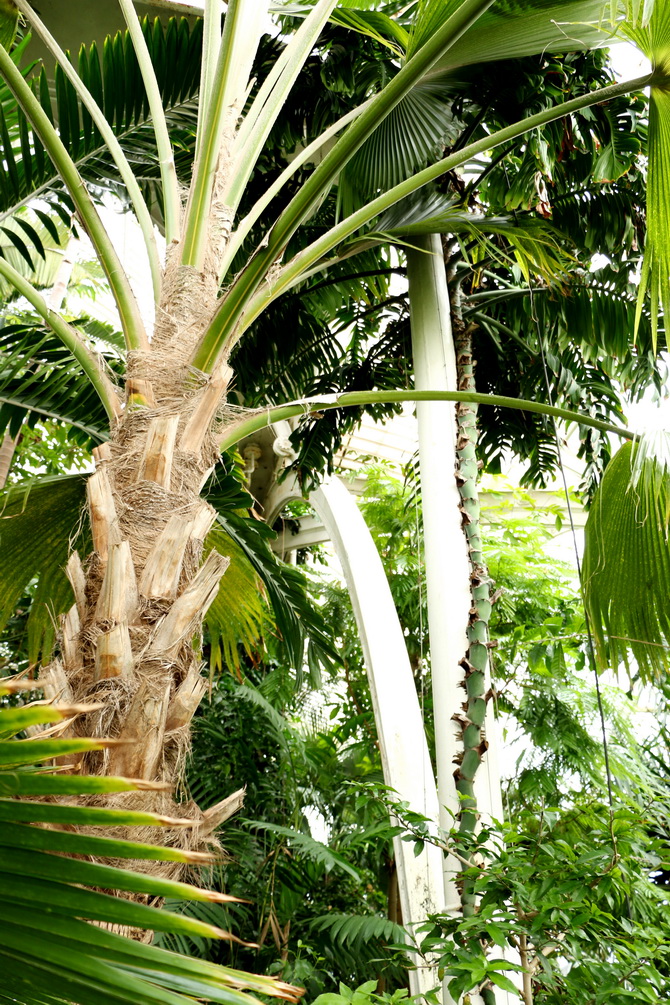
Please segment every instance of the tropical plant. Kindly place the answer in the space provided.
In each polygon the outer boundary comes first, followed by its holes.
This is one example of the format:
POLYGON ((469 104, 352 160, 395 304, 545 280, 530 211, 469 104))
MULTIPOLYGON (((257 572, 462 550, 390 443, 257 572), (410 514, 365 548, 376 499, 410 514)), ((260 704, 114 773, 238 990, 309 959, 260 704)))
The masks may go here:
MULTIPOLYGON (((165 269, 158 253, 146 197, 97 98, 102 95, 97 54, 83 53, 78 74, 25 0, 15 4, 51 47, 63 75, 58 131, 53 125, 43 80, 28 84, 5 49, 0 51, 0 69, 19 104, 17 150, 5 143, 6 176, 19 194, 34 193, 33 176, 52 186, 54 164, 65 192, 55 202, 70 204, 95 247, 117 306, 127 352, 123 388, 94 347, 60 315, 48 308, 33 286, 8 262, 0 259, 0 272, 28 301, 73 358, 100 401, 110 435, 94 451, 97 469, 87 483, 93 553, 85 562, 76 551, 66 563, 74 604, 63 619, 60 657, 40 673, 47 694, 63 691, 75 701, 99 698, 105 707, 72 724, 74 734, 113 735, 125 742, 83 761, 98 774, 121 772, 149 780, 173 779, 188 742, 189 723, 203 691, 200 633, 204 615, 234 593, 217 587, 231 557, 204 542, 218 515, 199 495, 221 450, 277 417, 330 407, 413 398, 482 401, 563 417, 606 432, 614 424, 564 408, 453 389, 435 391, 422 379, 418 391, 344 393, 333 401, 301 402, 244 416, 225 402, 231 378, 230 354, 277 298, 360 253, 403 238, 413 220, 402 214, 392 222, 382 214, 446 173, 553 120, 654 84, 653 140, 657 140, 665 112, 664 15, 662 4, 623 10, 628 28, 654 59, 655 74, 628 83, 600 86, 473 140, 420 170, 406 159, 400 175, 390 174, 361 206, 346 191, 342 174, 380 127, 424 104, 433 69, 450 70, 507 54, 502 40, 516 38, 518 55, 563 43, 552 8, 543 2, 487 13, 491 0, 421 3, 409 35, 396 36, 395 53, 404 49, 402 65, 376 93, 307 146, 254 202, 252 175, 286 99, 337 3, 323 0, 313 6, 264 76, 249 84, 266 8, 253 0, 230 2, 221 33, 221 4, 211 0, 205 10, 197 119, 193 167, 185 206, 168 118, 151 54, 150 27, 139 22, 131 0, 120 0, 129 35, 108 48, 108 66, 118 57, 128 72, 142 78, 155 139, 167 250, 165 269), (157 323, 149 341, 133 290, 76 163, 79 118, 91 151, 99 151, 101 136, 140 224, 151 268, 157 323), (339 177, 342 213, 336 222, 319 211, 339 177), (342 132, 296 191, 290 179, 342 132), (273 197, 279 196, 278 216, 269 211, 273 197), (32 176, 33 157, 42 167, 32 176)), ((473 670, 467 714, 468 757, 458 777, 461 794, 471 800, 473 776, 480 762, 486 642, 473 626, 469 657, 473 670)), ((663 232, 656 223, 649 231, 644 277, 652 295, 652 333, 665 259, 663 232)), ((445 212, 424 214, 413 233, 419 244, 438 229, 470 236, 474 225, 466 212, 445 212)), ((653 152, 649 207, 657 209, 664 170, 653 152)), ((115 111, 116 118, 144 126, 145 100, 115 111)), ((601 17, 600 3, 570 4, 570 15, 579 21, 601 17)), ((440 775, 450 780, 454 765, 440 753, 440 775)), ((416 264, 426 265, 429 256, 410 251, 416 264)), ((591 42, 595 31, 584 27, 581 42, 591 42)), ((476 808, 470 803, 467 823, 473 828, 476 808)), ((484 628, 485 596, 477 610, 484 628)), ((390 18, 376 38, 394 28, 390 18)), ((466 574, 462 592, 471 606, 466 574)))
MULTIPOLYGON (((31 89, 9 56, 0 52, 1 71, 21 107, 19 119, 31 142, 16 159, 28 171, 28 149, 43 150, 55 166, 96 251, 117 305, 128 354, 123 405, 116 385, 96 350, 70 325, 46 306, 34 288, 6 261, 0 261, 0 273, 11 280, 73 356, 96 391, 110 424, 110 440, 95 451, 98 468, 87 484, 95 559, 85 568, 76 552, 67 565, 76 602, 69 612, 63 640, 63 656, 72 696, 114 693, 120 704, 110 728, 126 739, 148 738, 105 753, 97 769, 156 779, 172 772, 202 689, 198 650, 191 643, 229 562, 213 550, 201 566, 202 544, 216 514, 198 495, 223 440, 237 439, 239 425, 229 411, 221 427, 218 416, 230 379, 228 355, 255 318, 285 290, 344 253, 347 239, 402 198, 482 150, 577 108, 638 88, 642 82, 605 88, 539 114, 445 158, 354 212, 280 265, 289 244, 364 141, 431 67, 467 34, 489 4, 470 0, 453 10, 426 4, 416 23, 406 65, 358 115, 285 208, 263 242, 220 297, 217 293, 263 204, 251 210, 230 234, 251 172, 285 98, 335 4, 325 0, 314 7, 255 94, 239 123, 264 13, 257 4, 231 3, 221 35, 218 4, 209 4, 205 16, 196 153, 188 201, 183 213, 169 128, 145 35, 130 0, 120 1, 145 89, 159 156, 168 257, 165 270, 161 267, 145 199, 95 97, 91 67, 79 76, 28 4, 21 0, 17 7, 46 39, 85 110, 83 122, 102 137, 127 187, 145 237, 152 271, 158 321, 150 344, 127 276, 64 141, 41 103, 39 82, 31 89)), ((46 687, 57 671, 54 665, 43 673, 46 687)))
POLYGON ((113 739, 62 739, 69 725, 76 717, 92 713, 92 706, 56 704, 37 701, 10 704, 6 697, 32 686, 4 680, 0 684, 0 839, 5 859, 0 900, 3 962, 0 995, 5 1001, 83 1003, 96 1001, 185 1003, 196 997, 228 1005, 257 1001, 247 991, 293 999, 300 991, 276 981, 186 958, 149 944, 137 937, 148 929, 217 939, 233 937, 217 926, 157 908, 163 896, 224 904, 232 898, 169 878, 184 866, 212 862, 213 854, 157 845, 155 837, 167 828, 187 829, 198 824, 184 815, 179 820, 139 808, 138 793, 157 788, 151 782, 61 772, 66 760, 115 746, 113 739), (164 875, 125 868, 127 861, 161 863, 164 875), (122 806, 120 793, 134 793, 134 801, 122 806), (140 840, 123 840, 118 835, 139 832, 140 840))
MULTIPOLYGON (((661 755, 655 767, 640 746, 639 710, 620 687, 601 682, 615 801, 610 815, 597 692, 588 660, 587 636, 573 569, 543 552, 559 516, 558 500, 542 507, 526 492, 488 483, 482 533, 497 596, 490 621, 496 644, 492 669, 498 714, 518 763, 504 771, 506 826, 489 826, 474 840, 455 829, 447 834, 407 809, 382 783, 381 760, 360 640, 346 589, 316 562, 311 569, 312 587, 336 638, 339 663, 319 695, 271 650, 260 663, 243 665, 243 680, 222 676, 195 718, 193 754, 186 774, 189 793, 204 807, 244 782, 247 790, 244 810, 225 830, 230 858, 213 873, 211 884, 248 902, 221 907, 224 923, 261 948, 165 935, 160 943, 228 964, 271 972, 306 987, 310 998, 342 983, 350 988, 378 974, 386 992, 395 993, 407 978, 399 948, 410 936, 399 932, 392 837, 399 832, 419 850, 426 841, 439 840, 480 866, 472 874, 481 906, 470 919, 437 917, 417 938, 425 954, 437 951, 450 975, 466 993, 522 978, 504 947, 524 944, 533 1002, 591 1002, 598 983, 612 995, 620 988, 660 1002, 667 991, 663 871, 667 855, 667 800, 663 738, 651 733, 644 743, 661 755), (509 513, 520 505, 527 511, 522 518, 509 513)), ((422 588, 421 499, 412 468, 406 480, 389 467, 368 468, 361 505, 388 570, 390 583, 412 651, 417 690, 431 737, 434 729, 430 650, 426 630, 425 592, 422 588)), ((217 908, 193 903, 185 911, 204 920, 217 908)))

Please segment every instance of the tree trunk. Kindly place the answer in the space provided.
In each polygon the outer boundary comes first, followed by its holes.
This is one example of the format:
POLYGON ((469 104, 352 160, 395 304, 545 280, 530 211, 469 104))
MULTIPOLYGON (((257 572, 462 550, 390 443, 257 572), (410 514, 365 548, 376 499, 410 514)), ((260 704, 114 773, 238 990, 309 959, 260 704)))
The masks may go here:
POLYGON ((19 435, 13 437, 7 432, 0 441, 0 490, 5 487, 9 474, 14 456, 19 440, 19 435))
MULTIPOLYGON (((60 655, 39 675, 46 694, 77 702, 98 702, 100 709, 79 718, 70 729, 87 736, 104 736, 119 739, 117 747, 83 756, 71 770, 138 778, 175 787, 189 744, 189 724, 206 687, 201 672, 201 632, 203 617, 216 594, 229 560, 214 551, 204 556, 204 540, 215 518, 215 510, 200 498, 200 490, 218 456, 216 431, 223 421, 222 404, 231 372, 226 365, 209 379, 190 375, 185 362, 208 312, 193 310, 193 305, 211 306, 215 293, 214 280, 179 268, 171 283, 167 273, 164 298, 150 351, 130 354, 124 411, 108 442, 94 450, 96 469, 86 485, 94 551, 83 561, 73 552, 66 568, 76 602, 61 622, 60 655)), ((170 816, 193 816, 194 806, 177 807, 169 790, 118 796, 127 806, 141 799, 141 806, 170 816)), ((218 822, 209 816, 197 833, 186 839, 181 828, 159 840, 198 843, 218 822)), ((173 876, 177 867, 171 864, 166 867, 173 876)))

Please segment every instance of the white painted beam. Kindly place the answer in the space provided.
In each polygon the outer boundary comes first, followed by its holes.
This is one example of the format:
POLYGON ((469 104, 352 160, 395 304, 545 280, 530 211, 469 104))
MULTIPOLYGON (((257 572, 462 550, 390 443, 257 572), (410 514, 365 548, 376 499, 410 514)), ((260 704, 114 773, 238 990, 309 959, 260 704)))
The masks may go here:
MULTIPOLYGON (((384 569, 375 544, 354 498, 338 478, 330 478, 308 499, 323 522, 342 566, 354 609, 366 663, 381 752, 385 780, 411 808, 434 821, 438 819, 437 793, 418 698, 404 638, 384 569)), ((404 925, 409 928, 425 920, 428 914, 444 911, 441 850, 427 843, 421 855, 415 857, 412 843, 396 838, 394 843, 404 925)), ((424 993, 439 984, 434 967, 409 972, 411 994, 424 993)))

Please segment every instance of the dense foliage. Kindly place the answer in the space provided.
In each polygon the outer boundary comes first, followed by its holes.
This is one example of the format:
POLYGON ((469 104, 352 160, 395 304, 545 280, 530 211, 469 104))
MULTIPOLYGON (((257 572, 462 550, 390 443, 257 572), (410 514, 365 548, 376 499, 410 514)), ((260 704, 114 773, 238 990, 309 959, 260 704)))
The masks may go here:
MULTIPOLYGON (((222 676, 197 719, 187 785, 189 793, 205 806, 246 785, 244 815, 224 828, 223 841, 230 858, 211 877, 221 888, 250 902, 188 912, 235 926, 258 950, 170 936, 167 943, 219 961, 263 969, 306 987, 309 999, 342 983, 354 988, 374 976, 376 992, 392 993, 404 987, 402 943, 392 840, 399 832, 419 848, 426 839, 446 844, 472 863, 482 907, 470 920, 437 918, 409 937, 418 954, 436 952, 461 992, 489 985, 507 987, 521 961, 530 968, 533 1002, 590 1005, 597 1002, 662 1001, 669 987, 662 871, 667 860, 668 804, 663 775, 649 753, 664 749, 664 741, 621 686, 602 684, 615 798, 610 810, 594 679, 589 666, 584 621, 572 569, 542 550, 560 513, 549 498, 545 509, 517 489, 512 500, 528 508, 523 520, 509 516, 510 488, 504 483, 485 495, 487 553, 498 593, 492 624, 497 645, 493 665, 499 717, 507 737, 506 824, 483 829, 474 841, 456 833, 440 834, 433 823, 408 812, 384 785, 362 655, 346 591, 328 567, 310 563, 311 593, 333 628, 341 661, 318 692, 269 650, 239 677, 222 676)), ((369 469, 361 505, 384 560, 412 657, 417 689, 431 732, 430 669, 419 535, 420 501, 411 469, 408 482, 386 468, 369 469)))

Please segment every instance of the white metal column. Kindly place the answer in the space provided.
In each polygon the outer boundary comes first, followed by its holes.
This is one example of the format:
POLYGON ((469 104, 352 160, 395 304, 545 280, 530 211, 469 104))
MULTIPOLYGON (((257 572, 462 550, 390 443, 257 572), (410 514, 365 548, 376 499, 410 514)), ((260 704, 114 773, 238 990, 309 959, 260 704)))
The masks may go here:
MULTIPOLYGON (((435 821, 438 817, 438 799, 419 703, 404 637, 381 560, 374 542, 355 500, 338 478, 330 478, 310 496, 310 502, 325 525, 342 566, 353 605, 366 663, 379 739, 385 780, 412 809, 435 821)), ((421 855, 415 857, 412 843, 395 838, 395 849, 403 922, 409 928, 425 920, 428 914, 444 911, 442 853, 436 846, 426 844, 421 855)), ((409 972, 411 994, 424 993, 439 984, 434 968, 409 972)))

